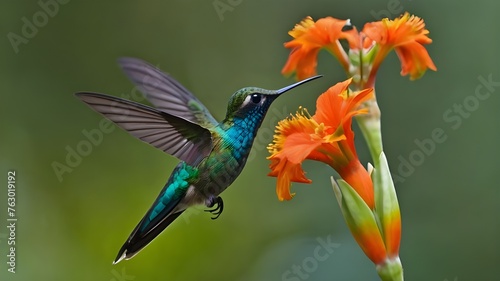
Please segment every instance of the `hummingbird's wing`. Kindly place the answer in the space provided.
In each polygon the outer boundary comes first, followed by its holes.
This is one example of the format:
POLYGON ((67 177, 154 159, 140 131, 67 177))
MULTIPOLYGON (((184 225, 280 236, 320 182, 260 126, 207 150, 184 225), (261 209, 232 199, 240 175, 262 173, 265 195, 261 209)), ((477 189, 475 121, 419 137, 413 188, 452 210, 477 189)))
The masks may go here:
POLYGON ((172 115, 178 116, 207 128, 210 128, 217 125, 218 123, 203 104, 198 99, 176 80, 155 67, 139 59, 133 58, 122 58, 117 61, 124 72, 129 78, 139 89, 152 104, 158 109, 172 115))
POLYGON ((96 93, 77 93, 76 96, 92 108, 124 129, 134 136, 169 154, 174 156, 190 165, 195 166, 205 157, 209 154, 212 149, 212 138, 209 130, 183 118, 172 115, 144 105, 115 97, 96 93))

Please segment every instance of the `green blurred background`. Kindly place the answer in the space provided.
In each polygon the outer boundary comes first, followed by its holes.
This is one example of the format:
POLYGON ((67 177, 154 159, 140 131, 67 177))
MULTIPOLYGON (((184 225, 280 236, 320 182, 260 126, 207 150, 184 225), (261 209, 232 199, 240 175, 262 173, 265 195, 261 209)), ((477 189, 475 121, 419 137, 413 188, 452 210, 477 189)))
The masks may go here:
MULTIPOLYGON (((177 160, 135 139, 119 129, 105 135, 99 144, 59 181, 51 165, 55 162, 64 163, 68 146, 73 149, 86 138, 82 132, 97 129, 101 117, 75 98, 72 94, 79 91, 96 91, 145 102, 117 67, 116 59, 123 56, 139 57, 168 71, 201 99, 217 119, 223 118, 229 96, 244 85, 275 89, 293 82, 281 76, 280 71, 289 54, 281 44, 290 39, 286 32, 305 16, 350 18, 357 27, 385 16, 397 17, 403 9, 424 18, 433 43, 427 47, 438 69, 413 82, 399 75, 400 65, 394 52, 384 63, 377 78, 377 94, 382 111, 385 149, 393 172, 404 177, 396 184, 404 221, 401 254, 407 280, 500 280, 500 195, 498 183, 500 130, 498 125, 499 85, 491 86, 488 99, 473 105, 476 87, 481 84, 479 76, 500 82, 499 51, 500 2, 496 1, 464 1, 442 2, 395 0, 359 1, 211 1, 66 1, 32 37, 14 48, 8 40, 9 31, 21 35, 25 17, 30 21, 43 10, 37 1, 2 1, 0 12, 0 72, 1 76, 0 145, 0 187, 0 280, 361 280, 378 280, 374 268, 353 240, 340 214, 328 179, 334 172, 323 164, 309 162, 304 165, 313 185, 294 184, 295 198, 289 202, 278 202, 275 193, 275 179, 268 177, 267 144, 276 121, 303 105, 313 111, 317 96, 329 86, 345 78, 338 63, 326 52, 320 54, 319 72, 326 76, 322 79, 296 89, 274 103, 263 125, 251 158, 242 174, 224 194, 225 212, 218 220, 212 221, 201 207, 186 213, 134 259, 111 265, 117 251, 148 208, 167 179, 177 160), (17 172, 17 271, 14 275, 6 270, 7 253, 7 173, 10 169, 17 172), (409 171, 398 172, 400 165, 419 149, 415 141, 430 138, 435 128, 441 128, 448 137, 409 171), (325 261, 311 261, 320 240, 336 243, 325 261), (295 265, 308 268, 304 275, 284 274, 295 265), (453 108, 465 102, 470 110, 461 115, 453 108), (230 9, 218 13, 214 5, 229 5, 230 9)), ((362 139, 358 137, 359 153, 364 163, 370 160, 362 139)))

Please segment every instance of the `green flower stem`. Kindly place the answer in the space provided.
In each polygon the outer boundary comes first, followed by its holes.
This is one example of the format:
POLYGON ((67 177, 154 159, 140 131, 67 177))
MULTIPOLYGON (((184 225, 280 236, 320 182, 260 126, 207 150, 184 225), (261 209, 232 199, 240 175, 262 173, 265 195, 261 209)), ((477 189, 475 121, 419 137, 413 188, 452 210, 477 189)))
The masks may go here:
POLYGON ((378 274, 382 281, 403 281, 404 279, 403 274, 403 270, 401 262, 399 258, 394 259, 386 261, 387 262, 381 265, 377 265, 376 269, 378 274))
MULTIPOLYGON (((367 102, 368 114, 355 116, 364 137, 370 152, 375 168, 375 172, 372 176, 374 181, 375 197, 375 218, 380 231, 384 238, 384 242, 388 243, 387 239, 394 239, 394 237, 386 237, 387 233, 383 233, 387 225, 393 223, 391 220, 395 219, 400 220, 399 213, 399 207, 396 193, 385 154, 383 152, 380 112, 376 99, 374 98, 367 102), (393 216, 395 212, 398 214, 397 218, 393 216)), ((398 256, 396 258, 388 260, 385 263, 377 265, 377 271, 382 281, 404 281, 402 263, 398 256)))
POLYGON ((358 115, 355 117, 365 139, 367 144, 375 167, 379 167, 380 162, 379 161, 380 156, 383 150, 381 128, 380 115, 380 111, 376 100, 375 98, 367 102, 367 106, 369 111, 368 114, 358 115))

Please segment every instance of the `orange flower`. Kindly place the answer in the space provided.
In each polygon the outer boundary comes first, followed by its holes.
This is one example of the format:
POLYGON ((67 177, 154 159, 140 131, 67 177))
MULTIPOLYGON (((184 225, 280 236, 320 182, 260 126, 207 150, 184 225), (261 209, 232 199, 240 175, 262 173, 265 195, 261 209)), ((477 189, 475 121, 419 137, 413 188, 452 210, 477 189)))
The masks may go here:
POLYGON ((372 72, 376 72, 381 63, 387 54, 394 48, 402 64, 402 68, 401 75, 405 75, 410 74, 410 80, 419 79, 425 72, 428 69, 436 71, 436 67, 423 45, 433 42, 428 36, 429 32, 425 27, 425 22, 420 18, 406 13, 400 17, 394 20, 390 20, 386 18, 381 21, 368 23, 363 27, 363 33, 379 45, 380 49, 374 59, 372 72))
POLYGON ((360 162, 357 156, 354 144, 354 134, 351 128, 353 116, 367 111, 359 108, 362 103, 372 97, 373 89, 367 89, 357 93, 349 93, 348 87, 352 78, 331 87, 317 99, 317 113, 311 117, 305 109, 300 110, 296 115, 279 122, 273 142, 267 148, 272 155, 268 157, 272 162, 270 166, 271 171, 268 175, 278 177, 277 192, 279 200, 289 200, 294 196, 290 192, 291 181, 307 183, 312 182, 304 176, 304 172, 301 167, 301 163, 307 159, 324 162, 336 170, 342 178, 352 186, 369 207, 373 210, 374 204, 373 184, 367 171, 360 162))
POLYGON ((393 21, 386 18, 376 22, 366 23, 361 33, 354 27, 348 31, 342 31, 343 27, 350 24, 348 20, 341 20, 330 17, 322 18, 315 22, 308 16, 289 33, 294 39, 284 45, 291 50, 288 60, 281 72, 286 75, 296 73, 298 79, 303 79, 316 74, 317 54, 323 48, 329 50, 339 61, 349 76, 356 77, 357 88, 364 88, 373 87, 376 74, 382 62, 390 51, 395 50, 402 64, 401 76, 410 75, 411 80, 419 79, 428 69, 436 71, 437 69, 424 46, 433 42, 428 36, 429 32, 425 27, 424 21, 418 17, 406 13, 393 21), (349 44, 349 58, 339 42, 340 39, 346 39, 349 44))
POLYGON ((302 79, 307 78, 316 74, 317 56, 319 51, 323 48, 325 48, 335 55, 346 70, 348 69, 348 60, 345 52, 340 44, 339 39, 345 38, 346 33, 341 30, 349 21, 336 19, 331 17, 322 18, 315 23, 311 17, 307 17, 298 24, 289 33, 294 39, 284 44, 286 48, 292 49, 288 60, 282 70, 282 74, 289 75, 295 72, 298 79, 302 79))

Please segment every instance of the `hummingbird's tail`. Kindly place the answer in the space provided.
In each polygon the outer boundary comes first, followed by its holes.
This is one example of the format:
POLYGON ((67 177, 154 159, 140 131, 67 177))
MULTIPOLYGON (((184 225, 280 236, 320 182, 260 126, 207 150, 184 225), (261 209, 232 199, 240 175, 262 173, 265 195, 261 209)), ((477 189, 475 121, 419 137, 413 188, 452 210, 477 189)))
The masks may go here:
POLYGON ((134 229, 120 250, 113 264, 115 264, 124 259, 130 259, 146 246, 164 230, 169 225, 178 217, 179 217, 188 206, 183 200, 190 185, 187 181, 191 175, 191 168, 184 162, 180 162, 175 168, 166 184, 153 204, 145 215, 134 229))
POLYGON ((113 264, 117 263, 124 259, 130 259, 134 256, 146 246, 155 238, 171 223, 179 216, 183 213, 184 210, 178 212, 170 214, 163 219, 158 225, 151 230, 145 233, 140 230, 149 212, 146 215, 136 227, 130 236, 124 244, 119 251, 117 256, 114 261, 113 264))

